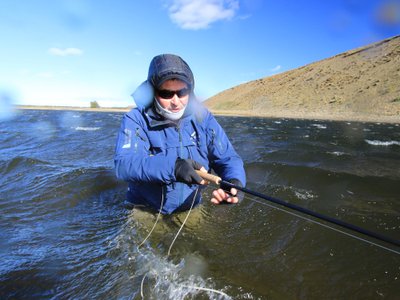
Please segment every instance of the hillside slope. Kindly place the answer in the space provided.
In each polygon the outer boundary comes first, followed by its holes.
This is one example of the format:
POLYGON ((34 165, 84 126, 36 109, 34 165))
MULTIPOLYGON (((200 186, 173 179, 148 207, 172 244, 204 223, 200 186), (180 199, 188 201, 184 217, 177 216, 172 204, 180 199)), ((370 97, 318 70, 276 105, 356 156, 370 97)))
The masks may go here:
POLYGON ((218 114, 226 114, 277 117, 312 118, 346 120, 385 121, 400 123, 400 35, 391 38, 337 55, 299 68, 239 85, 218 94, 204 102, 211 111, 218 114))

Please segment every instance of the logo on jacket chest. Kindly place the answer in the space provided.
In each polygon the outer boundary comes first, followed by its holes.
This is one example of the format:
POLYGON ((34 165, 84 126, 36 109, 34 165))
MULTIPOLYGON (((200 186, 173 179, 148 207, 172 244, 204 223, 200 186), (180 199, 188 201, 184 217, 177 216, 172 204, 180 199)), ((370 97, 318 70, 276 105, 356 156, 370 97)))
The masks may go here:
POLYGON ((192 131, 194 132, 190 135, 190 139, 193 144, 193 145, 197 145, 199 142, 197 135, 195 131, 192 131))

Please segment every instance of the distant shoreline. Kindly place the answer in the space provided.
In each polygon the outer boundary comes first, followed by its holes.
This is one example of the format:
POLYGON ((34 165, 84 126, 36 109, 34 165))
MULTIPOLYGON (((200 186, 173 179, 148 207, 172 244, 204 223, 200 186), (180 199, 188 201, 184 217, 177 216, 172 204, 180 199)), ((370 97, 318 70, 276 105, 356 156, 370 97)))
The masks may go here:
POLYGON ((378 115, 356 114, 348 112, 340 112, 342 113, 320 111, 316 112, 310 111, 271 110, 270 112, 266 113, 260 113, 256 112, 254 113, 245 111, 223 110, 214 110, 210 109, 214 115, 229 116, 253 117, 268 118, 283 118, 294 119, 317 120, 352 122, 362 122, 383 123, 400 124, 400 116, 386 115, 378 115))
POLYGON ((83 111, 104 112, 126 112, 130 111, 133 107, 118 108, 120 107, 110 108, 98 108, 82 107, 62 106, 44 106, 24 105, 18 105, 17 104, 16 109, 29 110, 59 110, 64 111, 62 110, 69 111, 83 111))
MULTIPOLYGON (((249 117, 272 118, 282 118, 297 119, 316 120, 339 121, 373 122, 376 123, 387 123, 400 124, 400 116, 393 116, 371 115, 348 113, 344 112, 339 114, 337 113, 316 112, 304 111, 303 112, 286 110, 287 111, 276 110, 272 110, 267 114, 257 112, 253 113, 245 111, 223 110, 215 110, 211 109, 212 113, 217 116, 228 116, 249 117)), ((58 106, 44 106, 20 105, 15 107, 18 110, 49 110, 72 111, 81 111, 104 112, 118 112, 125 113, 130 111, 132 107, 101 108, 80 107, 58 106)))

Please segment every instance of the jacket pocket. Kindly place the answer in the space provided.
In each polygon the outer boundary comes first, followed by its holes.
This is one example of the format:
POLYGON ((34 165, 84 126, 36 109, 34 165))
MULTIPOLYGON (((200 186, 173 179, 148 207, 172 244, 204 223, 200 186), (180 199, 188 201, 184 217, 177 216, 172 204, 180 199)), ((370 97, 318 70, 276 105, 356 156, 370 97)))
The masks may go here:
POLYGON ((218 153, 222 154, 224 152, 224 148, 221 140, 214 129, 211 129, 211 144, 218 152, 218 153))

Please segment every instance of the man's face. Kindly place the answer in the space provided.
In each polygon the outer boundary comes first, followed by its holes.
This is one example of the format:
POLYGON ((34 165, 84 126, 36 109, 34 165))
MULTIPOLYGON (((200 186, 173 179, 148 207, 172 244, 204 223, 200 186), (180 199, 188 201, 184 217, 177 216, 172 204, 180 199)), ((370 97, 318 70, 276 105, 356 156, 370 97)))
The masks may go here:
POLYGON ((161 107, 173 113, 178 112, 185 108, 188 102, 190 90, 189 91, 188 86, 185 82, 175 79, 165 81, 156 91, 155 94, 156 100, 160 103, 161 107))

